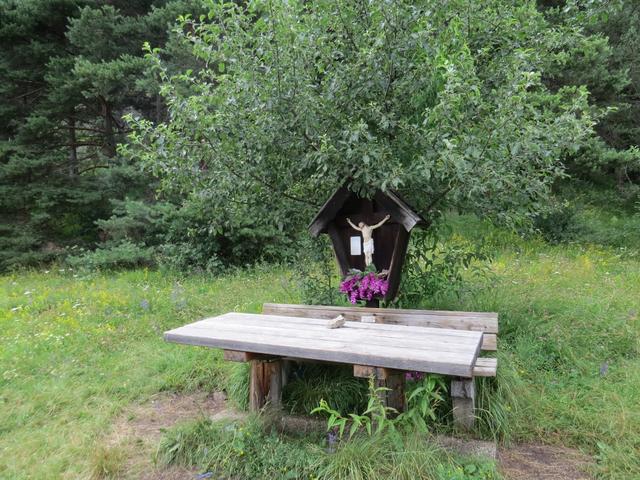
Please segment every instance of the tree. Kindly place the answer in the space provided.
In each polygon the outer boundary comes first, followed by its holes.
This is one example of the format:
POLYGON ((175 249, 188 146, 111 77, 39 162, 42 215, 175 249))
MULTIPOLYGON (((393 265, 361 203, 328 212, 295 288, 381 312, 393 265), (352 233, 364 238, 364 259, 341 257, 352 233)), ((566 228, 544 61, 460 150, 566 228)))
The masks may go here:
POLYGON ((178 190, 211 206, 211 226, 223 233, 243 225, 256 229, 278 229, 292 236, 336 186, 347 180, 351 189, 366 195, 376 188, 401 190, 429 220, 436 220, 441 210, 455 208, 514 225, 525 223, 544 206, 553 181, 563 174, 562 159, 577 150, 592 133, 593 124, 584 87, 565 86, 553 92, 542 82, 543 73, 559 59, 556 48, 565 32, 549 24, 533 2, 494 0, 483 2, 425 0, 420 2, 340 1, 215 3, 206 18, 183 18, 184 40, 190 42, 193 55, 207 66, 199 71, 168 72, 159 48, 150 53, 161 79, 170 121, 156 125, 145 119, 130 117, 134 130, 122 151, 130 158, 141 159, 161 179, 165 190, 178 190))
POLYGON ((547 77, 552 88, 575 83, 585 85, 590 93, 590 102, 596 110, 600 111, 596 128, 598 135, 588 142, 571 163, 572 170, 579 175, 594 177, 593 172, 602 177, 613 176, 619 187, 629 186, 630 182, 638 183, 640 176, 640 58, 637 54, 637 48, 640 43, 640 4, 632 0, 611 0, 603 1, 583 0, 541 1, 544 13, 555 25, 568 31, 582 34, 565 36, 565 56, 552 71, 548 72, 547 77))
POLYGON ((179 14, 199 11, 195 1, 118 1, 105 3, 91 0, 15 1, 2 2, 0 17, 0 78, 0 94, 3 99, 0 110, 0 270, 15 265, 32 263, 54 257, 71 245, 90 245, 98 240, 98 230, 94 221, 111 213, 110 199, 148 192, 148 181, 137 168, 117 155, 116 146, 128 132, 121 116, 128 110, 148 117, 165 114, 158 98, 158 86, 145 75, 147 63, 141 50, 145 40, 164 46, 170 29, 179 14))

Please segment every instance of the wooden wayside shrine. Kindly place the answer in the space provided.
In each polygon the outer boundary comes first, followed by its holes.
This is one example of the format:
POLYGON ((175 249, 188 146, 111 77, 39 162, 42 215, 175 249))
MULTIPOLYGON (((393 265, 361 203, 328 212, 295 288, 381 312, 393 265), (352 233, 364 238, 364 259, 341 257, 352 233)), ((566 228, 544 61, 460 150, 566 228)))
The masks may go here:
POLYGON ((376 224, 389 215, 391 219, 373 232, 375 248, 373 262, 378 271, 387 270, 389 286, 385 300, 394 299, 397 293, 410 234, 413 228, 426 225, 425 220, 417 213, 395 192, 378 190, 371 199, 361 197, 349 190, 345 184, 335 192, 323 206, 309 225, 309 233, 315 237, 324 233, 329 235, 341 273, 344 277, 352 269, 365 270, 365 262, 361 235, 348 224, 347 217, 355 224, 362 222, 368 225, 376 224))

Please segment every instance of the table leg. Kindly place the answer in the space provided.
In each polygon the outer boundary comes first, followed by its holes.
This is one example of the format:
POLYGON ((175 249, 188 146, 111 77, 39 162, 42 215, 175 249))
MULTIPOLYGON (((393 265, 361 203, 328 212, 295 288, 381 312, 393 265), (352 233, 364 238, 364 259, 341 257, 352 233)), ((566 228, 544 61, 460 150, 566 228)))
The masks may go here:
POLYGON ((261 410, 268 401, 273 406, 277 408, 281 408, 282 382, 282 365, 280 360, 273 360, 269 361, 259 360, 250 360, 250 376, 249 409, 254 412, 261 410))
POLYGON ((377 387, 385 387, 390 389, 381 393, 381 399, 384 405, 395 409, 399 413, 404 411, 406 407, 405 402, 405 379, 404 372, 392 371, 386 374, 384 379, 380 378, 376 380, 377 387))
POLYGON ((276 409, 281 409, 282 405, 283 372, 283 368, 282 361, 278 360, 269 362, 270 374, 270 384, 268 396, 269 405, 276 409))
POLYGON ((453 406, 454 425, 465 430, 473 429, 475 417, 475 383, 474 378, 458 378, 451 381, 451 394, 453 406))

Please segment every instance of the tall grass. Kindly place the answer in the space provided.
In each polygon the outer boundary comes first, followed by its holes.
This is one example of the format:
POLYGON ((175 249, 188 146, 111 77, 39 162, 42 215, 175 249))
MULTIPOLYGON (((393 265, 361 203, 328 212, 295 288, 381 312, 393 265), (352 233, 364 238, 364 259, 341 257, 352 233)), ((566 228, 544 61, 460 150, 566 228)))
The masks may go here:
POLYGON ((366 408, 367 394, 367 380, 353 377, 353 369, 349 366, 335 366, 304 364, 293 374, 297 377, 285 387, 283 393, 283 401, 290 412, 301 414, 307 414, 317 407, 321 399, 326 400, 331 408, 343 412, 359 412, 366 408))
POLYGON ((386 436, 358 437, 338 445, 335 451, 328 451, 320 439, 311 437, 304 440, 277 435, 265 428, 259 417, 251 417, 245 422, 214 422, 204 419, 181 425, 167 432, 159 446, 157 459, 160 463, 193 466, 223 477, 261 479, 288 479, 305 478, 335 480, 408 480, 412 479, 435 480, 492 480, 498 478, 494 463, 474 459, 453 457, 440 450, 423 435, 409 435, 402 438, 386 436))

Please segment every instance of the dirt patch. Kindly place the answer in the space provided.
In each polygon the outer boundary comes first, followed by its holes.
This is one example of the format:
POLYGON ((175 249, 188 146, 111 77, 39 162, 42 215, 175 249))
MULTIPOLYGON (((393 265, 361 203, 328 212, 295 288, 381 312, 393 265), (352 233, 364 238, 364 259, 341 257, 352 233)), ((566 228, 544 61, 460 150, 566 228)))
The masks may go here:
POLYGON ((210 417, 224 410, 226 406, 224 395, 219 393, 211 394, 198 392, 187 394, 163 393, 154 396, 144 403, 132 406, 116 419, 111 432, 105 443, 108 448, 123 449, 126 453, 122 470, 125 477, 143 480, 172 480, 193 479, 197 471, 180 467, 158 468, 153 462, 153 455, 164 430, 182 422, 203 417, 210 417))
POLYGON ((585 472, 593 462, 590 457, 576 450, 563 447, 542 445, 522 444, 498 451, 498 458, 501 470, 507 480, 589 480, 593 478, 585 472))

